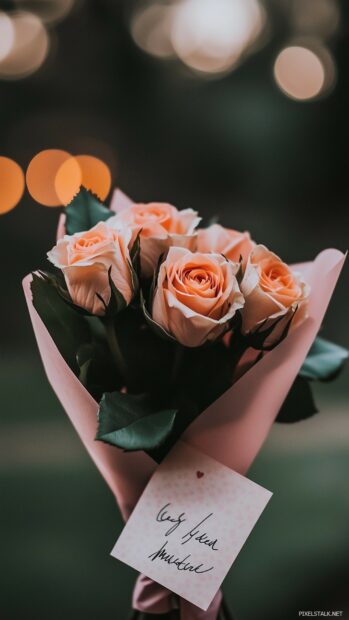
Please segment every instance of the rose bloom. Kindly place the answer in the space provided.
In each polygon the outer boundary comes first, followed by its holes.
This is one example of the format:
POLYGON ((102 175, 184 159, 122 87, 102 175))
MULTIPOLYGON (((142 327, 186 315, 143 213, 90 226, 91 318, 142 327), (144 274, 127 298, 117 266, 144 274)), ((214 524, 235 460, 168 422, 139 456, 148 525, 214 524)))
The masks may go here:
POLYGON ((243 307, 244 301, 235 276, 238 269, 238 264, 229 261, 219 254, 194 253, 184 248, 172 247, 160 268, 152 306, 152 319, 180 343, 188 347, 196 347, 219 337, 228 327, 229 322, 234 316, 237 310, 243 307))
POLYGON ((64 235, 47 255, 49 260, 63 272, 69 293, 74 303, 95 315, 104 315, 105 307, 102 301, 98 298, 97 292, 107 305, 111 295, 108 275, 108 271, 111 266, 111 277, 116 287, 123 296, 127 304, 131 301, 133 294, 132 277, 129 263, 130 259, 128 247, 131 235, 131 231, 117 231, 111 228, 105 222, 101 222, 89 230, 71 235, 64 235))
POLYGON ((245 299, 245 303, 242 313, 243 324, 242 328, 245 333, 253 331, 260 323, 267 319, 275 319, 287 314, 297 308, 295 322, 298 323, 306 317, 307 303, 310 288, 298 273, 292 271, 290 267, 282 261, 279 257, 262 245, 257 245, 249 256, 243 278, 240 286, 245 299))
POLYGON ((169 247, 176 246, 195 249, 196 239, 195 229, 200 221, 197 213, 191 209, 179 210, 170 204, 153 202, 146 204, 135 204, 123 210, 108 220, 108 225, 115 227, 130 227, 132 231, 131 245, 133 243, 137 235, 141 231, 140 245, 141 249, 141 266, 142 274, 146 277, 152 276, 156 268, 160 255, 166 253, 169 247))
POLYGON ((217 224, 213 224, 207 228, 198 230, 197 250, 200 252, 212 252, 224 254, 225 257, 234 262, 239 262, 241 255, 243 260, 243 264, 246 264, 247 258, 256 244, 252 241, 249 232, 240 232, 233 229, 229 229, 217 224))

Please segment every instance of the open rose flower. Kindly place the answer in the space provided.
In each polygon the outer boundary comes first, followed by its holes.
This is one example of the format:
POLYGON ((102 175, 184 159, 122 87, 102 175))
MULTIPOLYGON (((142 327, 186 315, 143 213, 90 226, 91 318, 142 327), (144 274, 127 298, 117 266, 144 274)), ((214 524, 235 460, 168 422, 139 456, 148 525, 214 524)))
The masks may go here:
POLYGON ((211 252, 224 254, 225 257, 234 262, 239 262, 241 256, 243 260, 243 264, 246 264, 247 258, 256 244, 252 241, 249 232, 240 232, 233 229, 229 229, 217 224, 213 224, 207 228, 198 230, 197 250, 200 252, 211 252))
POLYGON ((238 264, 229 261, 219 254, 194 253, 184 248, 171 247, 169 251, 166 260, 161 264, 152 306, 152 318, 157 323, 167 332, 183 345, 190 347, 196 347, 217 338, 227 329, 229 322, 234 316, 237 310, 243 307, 244 301, 235 276, 238 269, 238 264))
POLYGON ((116 287, 123 296, 127 304, 132 300, 133 290, 130 266, 130 259, 128 247, 131 236, 131 231, 116 231, 102 221, 89 230, 71 235, 64 235, 47 255, 49 260, 63 272, 72 301, 77 305, 96 315, 103 315, 110 298, 110 288, 108 276, 108 271, 111 266, 111 277, 116 287))
POLYGON ((245 298, 245 303, 242 313, 243 322, 242 326, 244 333, 253 331, 259 324, 267 319, 276 319, 297 309, 294 322, 298 323, 306 317, 307 303, 309 292, 309 287, 305 281, 276 255, 262 245, 257 245, 249 256, 243 278, 240 286, 245 298))
POLYGON ((121 211, 115 216, 109 219, 108 225, 115 227, 129 227, 132 231, 131 245, 133 243, 137 235, 141 230, 141 266, 142 274, 146 277, 152 276, 157 265, 160 255, 166 253, 171 246, 183 247, 195 250, 196 238, 195 230, 200 221, 197 213, 191 209, 179 210, 170 204, 153 202, 146 204, 135 204, 121 211))

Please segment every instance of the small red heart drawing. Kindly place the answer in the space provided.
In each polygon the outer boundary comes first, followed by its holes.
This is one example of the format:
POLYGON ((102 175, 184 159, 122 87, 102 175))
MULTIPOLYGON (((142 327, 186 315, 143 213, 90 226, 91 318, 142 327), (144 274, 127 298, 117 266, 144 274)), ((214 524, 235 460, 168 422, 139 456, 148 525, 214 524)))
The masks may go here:
POLYGON ((200 471, 197 471, 196 474, 197 478, 199 479, 203 477, 204 475, 204 473, 200 471))

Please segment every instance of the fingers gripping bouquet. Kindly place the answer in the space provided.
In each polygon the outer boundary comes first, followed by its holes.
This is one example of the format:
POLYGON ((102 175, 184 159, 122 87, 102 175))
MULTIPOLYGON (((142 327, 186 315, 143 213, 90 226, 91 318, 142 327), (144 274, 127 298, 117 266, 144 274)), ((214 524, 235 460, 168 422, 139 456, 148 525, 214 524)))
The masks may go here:
MULTIPOLYGON (((311 381, 329 379, 337 375, 347 355, 345 350, 316 336, 342 264, 343 256, 335 250, 323 253, 312 263, 293 268, 263 245, 253 241, 247 232, 241 233, 216 224, 200 229, 200 216, 191 209, 180 210, 165 203, 135 204, 118 191, 109 210, 83 187, 67 208, 59 227, 57 244, 48 252, 49 270, 34 273, 25 282, 26 294, 38 343, 49 379, 88 449, 118 499, 124 518, 128 517, 151 473, 180 437, 244 474, 261 445, 275 417, 283 423, 311 417, 316 411, 311 392, 311 381)), ((140 583, 134 606, 138 609, 160 614, 172 608, 169 593, 161 589, 154 594, 154 583, 140 583)), ((190 614, 181 600, 181 617, 228 618, 219 596, 206 614, 190 614)))

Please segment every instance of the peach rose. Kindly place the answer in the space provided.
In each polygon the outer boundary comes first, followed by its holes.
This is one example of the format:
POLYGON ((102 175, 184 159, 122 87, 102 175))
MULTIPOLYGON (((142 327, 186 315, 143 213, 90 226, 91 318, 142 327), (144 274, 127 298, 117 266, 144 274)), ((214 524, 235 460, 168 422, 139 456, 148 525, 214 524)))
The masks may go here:
POLYGON ((193 253, 185 248, 171 247, 165 260, 161 265, 152 306, 152 319, 180 343, 188 347, 196 347, 219 337, 225 330, 238 309, 243 307, 244 301, 235 276, 239 264, 230 262, 221 255, 217 254, 193 253))
POLYGON ((295 319, 298 324, 306 315, 307 303, 310 287, 304 282, 299 274, 295 272, 276 255, 262 245, 257 245, 251 253, 248 259, 244 275, 240 286, 245 299, 245 303, 242 313, 243 324, 242 328, 245 333, 253 331, 260 323, 267 319, 275 319, 297 308, 297 313, 295 319))
POLYGON ((128 208, 124 209, 108 220, 108 225, 118 228, 119 226, 132 228, 132 234, 131 244, 133 243, 139 231, 141 231, 141 264, 142 274, 146 277, 152 276, 157 265, 160 255, 167 252, 170 246, 176 246, 195 249, 196 237, 195 229, 200 221, 197 213, 191 209, 179 210, 170 204, 153 202, 146 204, 134 204, 128 208))
POLYGON ((132 300, 133 290, 128 246, 132 232, 126 231, 115 231, 102 221, 89 230, 71 235, 64 235, 47 255, 49 260, 63 272, 70 295, 75 304, 97 315, 104 315, 105 307, 102 301, 98 298, 97 292, 101 297, 107 305, 110 298, 110 289, 108 275, 108 271, 111 266, 111 277, 116 287, 123 296, 127 304, 132 300))
POLYGON ((198 230, 197 248, 199 252, 211 252, 220 253, 233 262, 239 262, 241 255, 243 259, 243 264, 246 264, 247 259, 255 244, 251 239, 249 232, 240 232, 233 229, 229 229, 217 224, 213 224, 207 228, 198 230))

